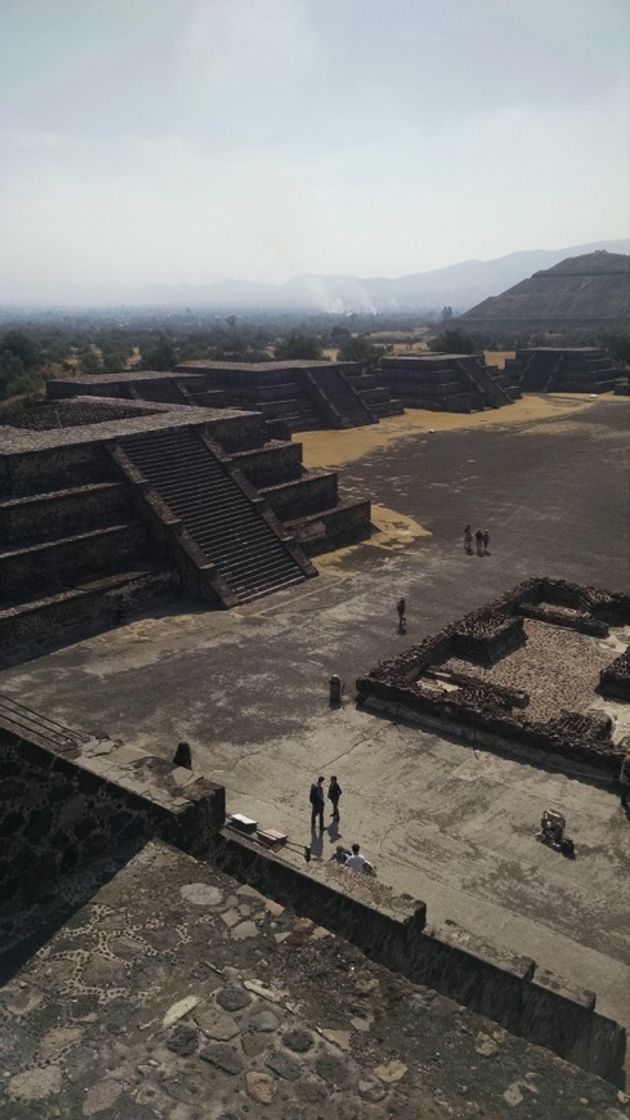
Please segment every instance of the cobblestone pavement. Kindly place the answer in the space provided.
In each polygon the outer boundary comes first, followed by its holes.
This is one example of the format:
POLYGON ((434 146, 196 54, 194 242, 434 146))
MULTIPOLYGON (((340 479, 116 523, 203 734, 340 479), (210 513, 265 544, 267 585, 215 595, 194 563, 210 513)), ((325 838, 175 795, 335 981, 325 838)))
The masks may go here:
MULTIPOLYGON (((439 995, 372 964, 346 942, 186 856, 152 842, 99 888, 87 875, 69 880, 50 906, 68 906, 71 911, 30 960, 0 991, 0 1120, 258 1120, 432 1120, 478 1118, 489 1120, 627 1120, 630 1100, 607 1082, 578 1070, 439 995)), ((54 913, 27 915, 30 934, 54 913)))

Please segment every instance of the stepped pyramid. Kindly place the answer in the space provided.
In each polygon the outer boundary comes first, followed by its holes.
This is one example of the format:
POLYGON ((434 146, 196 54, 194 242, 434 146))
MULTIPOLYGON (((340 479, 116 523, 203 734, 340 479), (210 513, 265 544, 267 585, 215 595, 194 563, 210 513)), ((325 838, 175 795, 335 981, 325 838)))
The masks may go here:
POLYGON ((602 251, 592 253, 566 259, 550 269, 540 271, 498 296, 488 298, 462 315, 458 321, 468 329, 558 330, 563 328, 588 327, 625 327, 630 317, 630 256, 602 251))

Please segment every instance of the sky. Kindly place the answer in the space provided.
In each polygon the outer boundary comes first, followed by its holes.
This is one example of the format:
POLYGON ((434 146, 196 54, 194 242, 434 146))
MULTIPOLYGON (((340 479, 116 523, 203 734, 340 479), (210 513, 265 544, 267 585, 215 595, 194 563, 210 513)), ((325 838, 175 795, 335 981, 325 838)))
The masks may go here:
POLYGON ((278 283, 303 273, 399 276, 474 258, 488 259, 522 249, 555 248, 628 235, 630 126, 629 121, 630 4, 621 0, 311 0, 2 0, 0 13, 0 297, 11 302, 102 285, 206 284, 229 277, 278 283))

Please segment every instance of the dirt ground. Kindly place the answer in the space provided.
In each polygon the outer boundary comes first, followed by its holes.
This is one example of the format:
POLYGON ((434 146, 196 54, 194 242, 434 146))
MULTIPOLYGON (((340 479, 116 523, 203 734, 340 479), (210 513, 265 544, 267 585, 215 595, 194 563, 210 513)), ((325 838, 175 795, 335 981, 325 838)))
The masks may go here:
MULTIPOLYGON (((412 438, 418 433, 431 434, 452 431, 472 431, 478 429, 519 426, 526 422, 564 417, 587 410, 593 405, 593 401, 582 394, 553 394, 541 395, 529 394, 513 404, 500 409, 471 414, 443 413, 418 409, 406 409, 404 414, 383 419, 376 425, 339 431, 309 431, 295 434, 293 438, 302 443, 304 450, 304 462, 307 469, 343 466, 371 453, 412 438)), ((606 397, 613 404, 623 404, 623 397, 606 397)))

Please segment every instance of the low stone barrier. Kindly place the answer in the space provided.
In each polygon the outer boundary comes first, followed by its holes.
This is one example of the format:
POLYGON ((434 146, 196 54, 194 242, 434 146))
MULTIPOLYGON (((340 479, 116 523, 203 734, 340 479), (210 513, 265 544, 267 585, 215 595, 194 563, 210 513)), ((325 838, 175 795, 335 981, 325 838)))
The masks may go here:
POLYGON ((618 1082, 625 1054, 625 1031, 617 1023, 595 1013, 596 994, 574 986, 549 971, 537 968, 535 960, 492 945, 450 921, 436 932, 426 928, 427 910, 425 903, 410 899, 407 909, 393 910, 381 904, 371 906, 329 883, 295 867, 246 838, 225 829, 217 836, 213 857, 224 871, 292 910, 345 937, 373 959, 415 982, 432 988, 496 1022, 530 1042, 546 1046, 560 1056, 588 1070, 618 1082))
POLYGON ((197 856, 206 856, 214 833, 224 824, 224 787, 135 748, 118 745, 108 740, 50 742, 45 725, 41 737, 32 729, 23 732, 0 717, 0 910, 7 911, 22 901, 47 891, 58 877, 114 849, 123 840, 158 837, 197 856))

